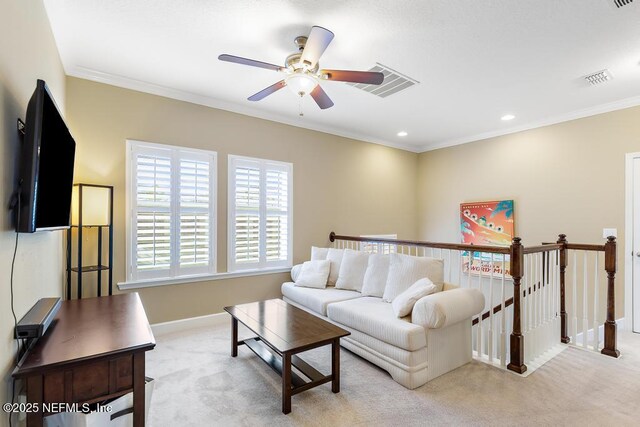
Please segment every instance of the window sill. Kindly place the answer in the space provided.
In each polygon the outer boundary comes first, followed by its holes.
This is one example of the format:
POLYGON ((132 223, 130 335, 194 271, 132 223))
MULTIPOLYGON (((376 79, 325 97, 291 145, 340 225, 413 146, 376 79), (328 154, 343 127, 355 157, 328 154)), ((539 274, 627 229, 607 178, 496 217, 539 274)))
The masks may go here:
POLYGON ((121 282, 117 284, 119 290, 127 290, 161 286, 201 282, 246 277, 283 273, 290 272, 292 267, 278 267, 274 268, 248 270, 210 274, 186 276, 171 278, 165 278, 135 281, 121 282))

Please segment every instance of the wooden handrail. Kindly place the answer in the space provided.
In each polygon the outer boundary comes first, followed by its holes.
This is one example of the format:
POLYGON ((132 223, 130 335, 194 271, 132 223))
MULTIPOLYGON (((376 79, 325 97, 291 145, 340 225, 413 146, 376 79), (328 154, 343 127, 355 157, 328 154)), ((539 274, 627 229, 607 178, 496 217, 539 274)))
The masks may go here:
POLYGON ((585 244, 567 243, 566 248, 570 250, 596 251, 601 252, 605 252, 605 249, 606 245, 585 244))
POLYGON ((563 248, 563 244, 559 244, 555 243, 557 244, 544 244, 536 246, 524 247, 524 254, 540 253, 544 252, 548 252, 557 250, 561 250, 563 248))
POLYGON ((429 248, 455 250, 504 254, 510 254, 510 246, 504 246, 475 245, 465 244, 459 244, 421 241, 378 238, 338 235, 333 232, 331 232, 328 239, 332 242, 337 240, 363 242, 378 243, 382 243, 405 246, 427 247, 429 248))

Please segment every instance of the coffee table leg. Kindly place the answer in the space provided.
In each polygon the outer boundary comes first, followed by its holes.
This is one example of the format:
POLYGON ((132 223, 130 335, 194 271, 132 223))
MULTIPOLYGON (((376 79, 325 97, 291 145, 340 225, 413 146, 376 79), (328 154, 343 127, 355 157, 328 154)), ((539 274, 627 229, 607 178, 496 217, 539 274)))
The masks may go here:
POLYGON ((291 383, 291 353, 283 353, 282 358, 282 413, 287 414, 291 412, 291 390, 292 392, 291 383))
POLYGON ((332 345, 332 393, 339 393, 340 389, 340 349, 339 338, 333 340, 332 345))
POLYGON ((238 348, 238 320, 234 317, 232 317, 232 326, 231 347, 231 354, 232 358, 237 356, 238 348))

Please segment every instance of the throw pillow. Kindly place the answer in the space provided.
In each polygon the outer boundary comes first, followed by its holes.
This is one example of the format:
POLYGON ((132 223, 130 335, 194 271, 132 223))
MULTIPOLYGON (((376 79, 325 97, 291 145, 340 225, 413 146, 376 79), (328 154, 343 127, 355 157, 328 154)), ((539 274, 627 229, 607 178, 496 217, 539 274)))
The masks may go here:
POLYGON ((328 282, 329 280, 328 286, 334 286, 338 278, 339 273, 343 255, 344 253, 344 249, 329 248, 327 254, 327 258, 325 258, 331 262, 330 272, 328 282))
POLYGON ((340 266, 338 277, 336 283, 336 288, 360 291, 362 290, 365 273, 367 269, 369 254, 365 252, 349 249, 345 249, 340 266))
POLYGON ((308 261, 303 263, 300 273, 295 283, 296 286, 316 288, 325 288, 326 286, 330 270, 330 261, 326 260, 318 260, 314 261, 308 261))
POLYGON ((296 264, 298 265, 294 265, 291 270, 291 277, 293 282, 297 282, 296 281, 299 276, 302 269, 302 264, 296 264))
POLYGON ((417 281, 393 300, 391 304, 394 312, 398 318, 405 317, 411 313, 416 302, 423 297, 436 292, 437 287, 427 278, 422 278, 417 281))
POLYGON ((383 301, 392 302, 394 298, 406 290, 419 279, 424 278, 429 278, 436 286, 438 291, 442 289, 444 278, 444 260, 427 257, 419 257, 400 254, 390 254, 390 260, 389 273, 383 297, 383 301))
POLYGON ((371 254, 369 257, 368 264, 364 278, 361 292, 363 296, 383 297, 384 292, 389 272, 390 255, 386 254, 371 254))

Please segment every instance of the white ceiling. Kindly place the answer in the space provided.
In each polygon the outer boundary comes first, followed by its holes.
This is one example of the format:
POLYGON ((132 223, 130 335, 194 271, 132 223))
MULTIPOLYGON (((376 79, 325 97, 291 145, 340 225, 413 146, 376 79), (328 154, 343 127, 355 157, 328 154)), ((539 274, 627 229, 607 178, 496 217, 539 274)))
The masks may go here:
POLYGON ((612 0, 342 0, 214 0, 44 0, 67 74, 229 110, 303 127, 420 152, 640 104, 640 1, 616 10, 612 0), (418 80, 420 84, 384 99, 339 82, 321 83, 336 105, 321 112, 308 96, 303 101, 304 118, 298 116, 298 99, 286 88, 255 104, 245 99, 283 76, 271 71, 217 61, 218 54, 227 53, 282 65, 286 56, 296 50, 292 40, 299 35, 307 35, 312 25, 321 25, 335 32, 335 38, 320 61, 323 68, 367 70, 379 62, 418 80), (587 86, 580 77, 608 67, 615 79, 598 87, 587 86), (510 112, 517 118, 505 123, 499 118, 510 112), (396 135, 401 129, 409 133, 404 139, 396 135))

